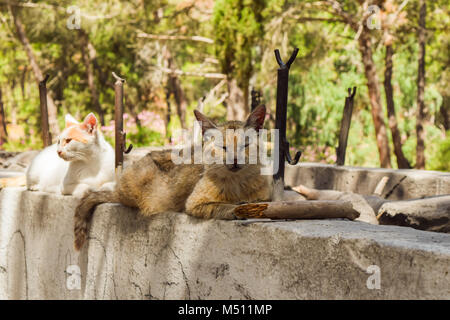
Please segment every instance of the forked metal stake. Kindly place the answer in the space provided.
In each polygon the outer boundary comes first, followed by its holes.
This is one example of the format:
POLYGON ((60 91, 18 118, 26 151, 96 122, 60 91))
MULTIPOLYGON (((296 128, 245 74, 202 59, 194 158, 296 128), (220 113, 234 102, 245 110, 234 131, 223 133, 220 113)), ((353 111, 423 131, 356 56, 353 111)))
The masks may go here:
POLYGON ((275 154, 273 167, 274 171, 273 178, 273 188, 272 201, 283 201, 284 185, 285 159, 289 164, 293 165, 297 164, 301 155, 300 151, 296 152, 294 159, 292 159, 289 150, 289 144, 286 138, 287 105, 288 91, 289 70, 300 49, 296 48, 289 59, 286 64, 282 60, 278 49, 275 50, 275 56, 280 68, 278 69, 277 86, 276 115, 276 123, 275 127, 278 131, 279 135, 275 142, 274 148, 275 154), (278 158, 276 155, 276 151, 278 151, 278 158))

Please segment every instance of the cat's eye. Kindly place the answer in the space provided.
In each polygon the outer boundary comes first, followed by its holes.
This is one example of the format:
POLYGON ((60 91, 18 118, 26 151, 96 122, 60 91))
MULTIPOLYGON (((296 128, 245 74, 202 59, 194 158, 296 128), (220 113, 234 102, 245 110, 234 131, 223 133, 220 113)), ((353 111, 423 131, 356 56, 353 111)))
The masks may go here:
POLYGON ((67 139, 65 140, 66 144, 70 143, 72 140, 73 139, 67 139))

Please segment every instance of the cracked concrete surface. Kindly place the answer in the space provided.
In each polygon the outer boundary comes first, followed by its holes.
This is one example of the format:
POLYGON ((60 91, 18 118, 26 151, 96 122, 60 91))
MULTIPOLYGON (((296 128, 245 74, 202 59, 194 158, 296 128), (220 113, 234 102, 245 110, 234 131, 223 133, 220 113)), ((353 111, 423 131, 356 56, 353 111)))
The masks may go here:
POLYGON ((365 223, 340 220, 268 221, 203 221, 181 213, 167 212, 144 219, 137 211, 115 204, 100 205, 94 215, 88 244, 79 254, 73 250, 73 213, 78 200, 71 197, 26 191, 22 188, 6 188, 0 192, 0 299, 393 299, 450 298, 450 234, 421 231, 406 227, 369 225, 365 223), (370 275, 366 269, 372 264, 380 267, 381 289, 368 289, 366 284, 370 275), (71 275, 66 271, 69 265, 79 266, 81 274, 80 289, 68 289, 67 280, 71 275))

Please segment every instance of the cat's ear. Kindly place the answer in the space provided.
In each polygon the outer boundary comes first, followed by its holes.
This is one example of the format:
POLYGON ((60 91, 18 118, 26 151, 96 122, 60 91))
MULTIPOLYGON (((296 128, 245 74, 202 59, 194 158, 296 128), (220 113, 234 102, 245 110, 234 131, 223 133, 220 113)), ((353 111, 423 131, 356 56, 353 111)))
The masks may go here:
POLYGON ((262 129, 263 127, 266 114, 266 109, 265 105, 261 105, 257 107, 253 110, 253 111, 248 117, 245 124, 246 127, 250 127, 255 129, 256 130, 262 129))
POLYGON ((202 134, 204 134, 207 130, 211 129, 215 129, 217 128, 213 121, 211 120, 199 111, 198 110, 194 110, 194 113, 197 120, 200 124, 202 129, 202 134))
POLYGON ((65 124, 66 128, 70 127, 74 125, 78 125, 79 124, 77 120, 72 116, 70 114, 66 114, 65 119, 65 124))
POLYGON ((97 119, 93 113, 89 113, 84 120, 83 125, 82 123, 82 128, 88 132, 90 134, 94 133, 97 127, 98 123, 97 119))

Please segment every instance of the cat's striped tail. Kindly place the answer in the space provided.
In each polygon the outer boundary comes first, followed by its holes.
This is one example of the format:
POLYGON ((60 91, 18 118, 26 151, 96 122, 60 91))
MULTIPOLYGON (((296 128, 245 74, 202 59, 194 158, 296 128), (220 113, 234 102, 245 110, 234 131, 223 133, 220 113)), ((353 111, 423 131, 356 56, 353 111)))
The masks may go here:
POLYGON ((85 195, 81 200, 79 205, 77 206, 74 218, 74 244, 75 250, 79 251, 83 246, 87 238, 88 234, 88 224, 91 219, 97 205, 104 203, 111 202, 119 202, 119 199, 115 191, 95 191, 85 195))

